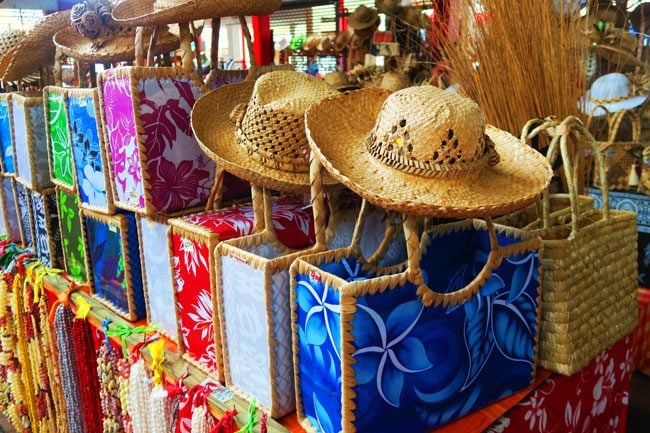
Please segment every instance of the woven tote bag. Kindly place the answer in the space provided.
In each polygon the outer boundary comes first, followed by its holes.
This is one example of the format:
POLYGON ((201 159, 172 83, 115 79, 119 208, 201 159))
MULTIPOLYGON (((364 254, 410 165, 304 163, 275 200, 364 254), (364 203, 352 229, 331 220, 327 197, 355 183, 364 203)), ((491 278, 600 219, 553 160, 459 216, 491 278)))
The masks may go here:
POLYGON ((291 267, 291 304, 298 421, 309 432, 338 432, 397 431, 424 432, 451 421, 529 385, 535 373, 539 311, 539 279, 541 239, 516 229, 493 225, 491 221, 469 220, 429 228, 420 236, 417 218, 408 215, 403 224, 408 254, 407 269, 382 268, 363 258, 358 245, 301 257, 291 267))
POLYGON ((576 179, 567 143, 569 134, 578 134, 592 147, 598 169, 603 197, 603 209, 580 211, 576 182, 567 182, 572 210, 568 224, 559 224, 550 217, 550 194, 546 192, 543 199, 543 218, 526 229, 540 235, 544 242, 542 313, 539 362, 542 367, 564 375, 570 375, 582 369, 595 356, 629 333, 637 323, 637 241, 636 216, 633 212, 609 209, 609 197, 603 156, 598 143, 578 120, 570 117, 546 131, 555 136, 547 153, 551 164, 561 152, 566 179, 576 179))
MULTIPOLYGON (((289 304, 290 285, 289 270, 292 263, 301 256, 351 244, 359 209, 341 210, 334 192, 328 194, 327 205, 320 177, 320 162, 312 159, 312 173, 319 173, 311 185, 316 244, 305 249, 288 248, 280 242, 273 224, 271 194, 267 192, 264 196, 265 231, 221 242, 217 248, 216 260, 218 313, 220 318, 226 384, 251 401, 254 397, 275 419, 294 411, 295 405, 293 375, 293 358, 291 350, 291 324, 289 304)), ((379 249, 383 260, 400 265, 406 258, 403 236, 396 242, 390 242, 399 238, 398 228, 384 222, 385 212, 376 211, 365 216, 367 229, 358 243, 364 252, 373 253, 379 249), (389 244, 399 244, 403 248, 389 248, 389 244), (380 229, 382 224, 386 225, 385 231, 380 229)))
MULTIPOLYGON (((641 130, 641 122, 639 114, 635 111, 631 110, 623 110, 612 114, 607 113, 606 121, 607 125, 607 140, 598 142, 601 151, 603 155, 606 171, 605 169, 607 183, 610 190, 625 190, 629 189, 629 179, 630 171, 636 169, 637 164, 641 163, 640 155, 644 149, 640 142, 641 130), (621 127, 623 120, 628 116, 631 128, 631 136, 629 140, 623 140, 621 137, 621 127)), ((600 174, 597 166, 594 171, 593 182, 594 186, 600 186, 600 174)), ((587 123, 588 129, 594 117, 590 117, 587 123)))

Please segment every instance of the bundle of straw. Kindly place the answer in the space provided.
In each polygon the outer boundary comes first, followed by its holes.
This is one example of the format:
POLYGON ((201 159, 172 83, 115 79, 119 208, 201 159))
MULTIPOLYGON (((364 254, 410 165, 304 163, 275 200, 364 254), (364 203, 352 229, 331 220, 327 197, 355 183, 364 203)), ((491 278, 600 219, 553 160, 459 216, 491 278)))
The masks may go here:
POLYGON ((585 21, 580 19, 579 7, 570 7, 580 0, 545 0, 483 0, 483 6, 477 6, 476 0, 458 0, 459 34, 457 41, 448 41, 442 46, 452 80, 461 85, 463 92, 478 102, 485 111, 490 123, 519 136, 523 125, 530 119, 554 115, 561 119, 570 115, 581 116, 578 106, 578 100, 585 91, 586 83, 585 67, 588 54, 588 39, 585 32, 585 21), (481 11, 485 20, 477 20, 475 14, 481 11))

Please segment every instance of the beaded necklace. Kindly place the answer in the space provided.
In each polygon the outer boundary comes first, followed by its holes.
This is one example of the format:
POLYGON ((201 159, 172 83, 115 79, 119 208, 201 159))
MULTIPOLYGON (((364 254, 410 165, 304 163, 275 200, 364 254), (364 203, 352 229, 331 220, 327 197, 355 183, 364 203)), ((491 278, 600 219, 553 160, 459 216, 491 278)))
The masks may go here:
POLYGON ((125 432, 126 414, 122 407, 120 396, 119 358, 116 352, 113 348, 108 337, 108 329, 111 319, 107 319, 102 322, 105 338, 102 342, 98 351, 97 362, 97 371, 100 384, 100 397, 103 416, 103 433, 121 433, 125 432))
POLYGON ((99 389, 99 380, 97 372, 97 359, 95 353, 95 348, 91 326, 86 319, 90 310, 90 306, 81 295, 76 298, 79 305, 77 314, 71 326, 71 331, 78 372, 80 398, 84 405, 83 417, 85 426, 85 432, 102 432, 102 413, 99 389))

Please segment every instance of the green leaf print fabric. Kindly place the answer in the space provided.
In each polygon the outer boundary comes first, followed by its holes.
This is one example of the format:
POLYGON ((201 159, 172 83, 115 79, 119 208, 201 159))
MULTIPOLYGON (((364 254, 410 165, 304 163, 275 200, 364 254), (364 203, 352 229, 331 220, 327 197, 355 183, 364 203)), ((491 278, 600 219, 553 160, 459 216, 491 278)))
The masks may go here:
POLYGON ((62 242, 65 259, 65 269, 69 276, 79 281, 87 281, 85 261, 84 241, 83 243, 81 220, 79 214, 79 197, 58 189, 58 201, 60 220, 62 242))
POLYGON ((73 173, 73 169, 72 152, 65 107, 65 101, 63 95, 55 93, 48 93, 48 117, 50 140, 50 150, 52 158, 53 178, 60 184, 72 188, 74 184, 73 173))

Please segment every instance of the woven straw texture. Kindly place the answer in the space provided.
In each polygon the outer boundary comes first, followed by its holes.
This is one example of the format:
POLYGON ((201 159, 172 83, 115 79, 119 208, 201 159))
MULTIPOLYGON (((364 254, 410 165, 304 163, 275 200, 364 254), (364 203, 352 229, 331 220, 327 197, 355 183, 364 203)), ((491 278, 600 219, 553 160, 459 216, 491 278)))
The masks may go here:
MULTIPOLYGON (((610 190, 624 190, 628 189, 629 176, 630 172, 639 161, 638 156, 634 153, 642 153, 642 146, 640 142, 641 132, 641 119, 637 112, 629 110, 622 110, 611 114, 607 111, 606 122, 608 127, 606 141, 602 141, 598 143, 605 159, 605 164, 607 176, 607 183, 610 190), (628 141, 621 138, 621 125, 627 116, 631 127, 631 136, 628 141)), ((599 170, 595 170, 593 182, 596 187, 600 184, 600 179, 599 170)), ((590 117, 587 125, 588 129, 593 117, 590 117)))
POLYGON ((229 0, 127 0, 115 6, 112 13, 114 19, 118 22, 129 25, 146 26, 180 23, 209 18, 227 16, 269 15, 280 8, 281 0, 239 0, 235 1, 229 0))
MULTIPOLYGON (((21 30, 11 30, 0 33, 0 52, 3 57, 17 46, 25 36, 25 32, 21 30)), ((2 69, 2 63, 0 60, 0 76, 4 75, 4 69, 2 69)))
MULTIPOLYGON (((551 207, 549 193, 544 193, 544 218, 528 227, 538 226, 532 233, 541 235, 544 242, 542 314, 539 361, 541 367, 566 375, 571 375, 586 366, 592 358, 630 332, 637 323, 637 243, 636 216, 633 212, 609 210, 609 200, 606 182, 602 182, 603 210, 591 210, 580 213, 580 202, 575 184, 569 182, 569 192, 571 200, 570 224, 552 225, 558 221, 548 217, 551 207)), ((605 169, 598 144, 580 122, 573 118, 569 118, 561 124, 550 122, 548 131, 554 138, 549 147, 548 153, 551 163, 561 151, 564 170, 568 179, 572 179, 573 168, 567 144, 568 136, 575 132, 588 141, 595 154, 597 165, 603 177, 605 169)), ((526 138, 532 138, 537 131, 526 138)))
POLYGON ((333 177, 373 204, 386 209, 416 215, 461 218, 501 215, 532 203, 546 187, 551 177, 550 166, 539 153, 521 144, 512 135, 485 124, 485 116, 473 101, 458 95, 453 95, 431 86, 410 87, 392 94, 376 89, 364 89, 331 97, 311 107, 306 114, 307 135, 314 154, 333 177))
POLYGON ((0 63, 0 71, 3 72, 2 79, 6 81, 16 81, 21 79, 32 73, 37 72, 40 66, 53 64, 56 49, 52 40, 54 35, 60 30, 70 25, 70 11, 58 12, 46 16, 33 27, 22 40, 15 49, 5 55, 0 63))
MULTIPOLYGON (((135 56, 135 46, 133 42, 135 37, 135 28, 128 28, 109 38, 103 38, 96 41, 80 35, 74 28, 70 27, 57 33, 54 37, 54 43, 61 52, 79 61, 88 62, 111 62, 132 60, 135 56)), ((154 54, 166 53, 178 48, 180 43, 178 38, 166 29, 158 33, 154 54)), ((148 50, 152 32, 150 28, 145 30, 143 37, 144 50, 148 50)))
MULTIPOLYGON (((296 71, 275 71, 264 74, 255 82, 249 80, 241 83, 223 86, 201 98, 196 104, 192 112, 192 126, 196 137, 203 150, 225 170, 260 187, 286 192, 304 193, 309 191, 309 151, 304 124, 304 113, 310 105, 334 93, 325 82, 296 71)), ((335 182, 327 175, 323 182, 329 186, 335 182)))

